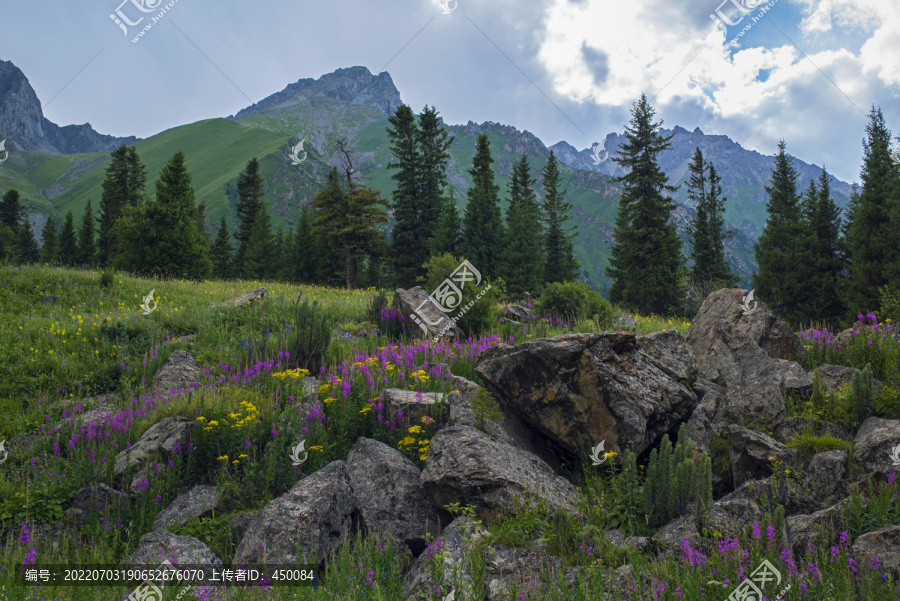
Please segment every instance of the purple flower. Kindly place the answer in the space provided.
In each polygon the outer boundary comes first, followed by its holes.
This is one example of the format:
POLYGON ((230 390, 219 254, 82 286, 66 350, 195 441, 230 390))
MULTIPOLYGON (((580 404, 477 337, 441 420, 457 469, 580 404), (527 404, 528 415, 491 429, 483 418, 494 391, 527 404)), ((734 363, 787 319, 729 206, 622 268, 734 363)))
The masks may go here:
POLYGON ((35 549, 32 549, 26 553, 23 561, 23 565, 27 565, 32 564, 36 562, 37 554, 35 549))

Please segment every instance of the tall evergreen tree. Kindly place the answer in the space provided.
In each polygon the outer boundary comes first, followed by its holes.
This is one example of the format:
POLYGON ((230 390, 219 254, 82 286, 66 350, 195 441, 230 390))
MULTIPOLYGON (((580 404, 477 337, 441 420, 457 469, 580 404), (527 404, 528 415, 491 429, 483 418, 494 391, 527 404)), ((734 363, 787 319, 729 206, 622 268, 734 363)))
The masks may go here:
POLYGON ((530 176, 530 167, 524 152, 521 159, 514 164, 512 177, 508 187, 510 198, 506 219, 506 239, 503 251, 502 274, 507 286, 507 292, 515 298, 521 297, 525 291, 535 292, 543 284, 544 254, 544 235, 541 222, 542 217, 534 187, 536 180, 530 176))
POLYGON ((724 240, 728 234, 724 231, 724 208, 725 198, 721 197, 720 179, 712 164, 706 162, 699 148, 697 148, 688 167, 690 172, 687 193, 696 210, 696 219, 687 229, 693 240, 691 277, 697 283, 721 282, 724 287, 734 286, 738 279, 732 272, 724 255, 724 240))
POLYGON ((294 228, 288 227, 285 234, 281 252, 278 261, 277 280, 285 282, 294 282, 294 264, 293 266, 295 244, 294 239, 294 228))
POLYGON ((557 158, 552 150, 542 173, 542 185, 545 195, 542 207, 545 221, 544 226, 544 250, 545 256, 544 279, 546 283, 573 281, 579 276, 579 265, 575 257, 573 240, 577 234, 576 226, 566 227, 573 205, 564 200, 567 189, 561 191, 561 175, 557 158))
POLYGON ((467 259, 483 274, 497 274, 501 267, 504 232, 498 195, 499 187, 494 181, 494 173, 491 165, 494 161, 490 152, 490 140, 485 132, 477 137, 473 166, 469 173, 473 179, 473 186, 467 190, 468 201, 465 210, 463 220, 464 229, 462 243, 462 250, 467 259))
POLYGON ((89 199, 84 212, 78 232, 77 243, 77 247, 76 264, 87 266, 94 264, 96 257, 95 226, 95 220, 92 209, 92 201, 89 199))
POLYGON ((244 278, 258 280, 268 279, 272 277, 277 264, 273 263, 273 259, 278 257, 273 248, 273 237, 270 216, 264 201, 259 208, 245 249, 242 262, 239 266, 240 272, 244 278))
POLYGON ((38 262, 40 258, 40 250, 31 227, 27 220, 23 221, 18 229, 16 241, 17 254, 22 262, 30 264, 38 262))
POLYGON ((156 200, 149 202, 144 206, 126 206, 115 225, 113 235, 117 245, 112 266, 173 277, 179 277, 197 280, 207 277, 212 269, 208 241, 200 232, 197 226, 197 211, 195 193, 191 183, 192 177, 187 168, 184 154, 179 151, 170 160, 161 172, 156 184, 156 200))
POLYGON ((434 236, 431 241, 430 252, 432 256, 448 253, 455 256, 457 255, 461 241, 461 229, 462 227, 460 215, 455 200, 452 195, 446 198, 444 205, 434 236))
POLYGON ((304 205, 301 209, 298 219, 294 238, 293 263, 293 281, 306 284, 319 282, 317 267, 320 258, 317 253, 318 249, 312 230, 312 213, 309 205, 304 205))
POLYGON ((264 184, 261 174, 258 159, 254 158, 249 161, 245 170, 239 177, 237 185, 238 203, 236 210, 237 214, 237 227, 234 234, 237 247, 236 265, 240 268, 256 217, 262 205, 264 193, 264 184))
MULTIPOLYGON (((894 262, 900 259, 900 237, 892 226, 891 217, 895 207, 900 200, 900 172, 892 162, 890 151, 891 134, 886 125, 881 109, 872 107, 866 130, 868 136, 864 142, 864 154, 861 174, 862 188, 853 211, 852 220, 848 227, 848 242, 851 259, 849 280, 846 287, 844 300, 846 304, 848 318, 859 312, 878 310, 879 288, 891 283, 894 262)), ((900 285, 900 281, 894 281, 894 285, 900 285)))
POLYGON ((775 160, 775 167, 769 185, 765 187, 769 197, 767 205, 767 218, 765 226, 754 247, 759 270, 753 277, 753 286, 757 296, 766 302, 778 316, 794 324, 799 324, 806 316, 804 305, 808 296, 811 254, 804 244, 804 226, 801 220, 800 199, 797 190, 797 172, 793 165, 793 158, 786 153, 785 141, 781 140, 778 147, 779 151, 775 160))
POLYGON ((840 212, 831 195, 829 179, 827 169, 823 168, 817 186, 811 184, 810 188, 817 192, 806 220, 808 231, 808 248, 812 250, 816 283, 814 287, 816 291, 812 296, 810 320, 825 321, 832 323, 844 315, 846 308, 843 304, 840 293, 843 268, 842 247, 840 235, 842 228, 840 212))
POLYGON ((42 230, 42 244, 40 260, 44 263, 55 263, 58 254, 57 235, 57 229, 52 216, 48 216, 47 220, 42 230))
POLYGON ((145 193, 146 179, 146 169, 140 160, 135 148, 122 145, 111 153, 111 161, 106 171, 106 178, 102 185, 103 190, 100 203, 99 232, 97 243, 98 262, 102 265, 107 265, 110 258, 109 254, 114 244, 111 238, 111 233, 116 220, 125 206, 136 206, 140 204, 145 193))
POLYGON ((390 177, 396 184, 392 197, 392 206, 396 223, 392 230, 391 253, 395 282, 400 287, 411 287, 421 273, 423 265, 428 257, 428 247, 423 245, 423 226, 419 204, 421 159, 417 141, 418 134, 413 112, 408 105, 401 105, 388 120, 391 127, 387 131, 394 160, 388 164, 389 168, 398 170, 390 177))
POLYGON ((449 187, 447 170, 451 156, 448 151, 454 140, 442 126, 442 121, 437 110, 426 105, 420 115, 416 138, 420 155, 419 184, 419 219, 421 224, 420 237, 426 248, 426 260, 428 256, 427 250, 438 226, 441 215, 446 202, 446 191, 449 187))
POLYGON ((217 236, 211 250, 211 258, 213 265, 213 275, 218 279, 229 279, 232 275, 232 253, 233 251, 230 240, 230 236, 225 215, 223 213, 217 236))
POLYGON ((658 154, 671 146, 669 139, 658 134, 662 122, 656 123, 652 121, 655 112, 644 94, 633 109, 631 123, 626 129, 627 143, 621 147, 621 155, 613 160, 629 172, 615 181, 623 186, 614 230, 616 242, 612 249, 608 274, 614 280, 610 292, 611 300, 639 310, 643 313, 669 314, 676 306, 679 294, 675 279, 683 267, 684 258, 681 253, 681 244, 672 216, 675 206, 670 197, 663 194, 677 189, 667 184, 667 177, 657 163, 658 154))
POLYGON ((14 234, 17 233, 24 217, 24 209, 20 200, 20 193, 15 189, 11 189, 4 194, 0 206, 0 222, 4 223, 14 234))
POLYGON ((58 247, 58 257, 62 265, 70 266, 74 264, 78 250, 74 222, 74 216, 71 210, 67 214, 62 228, 60 233, 58 247))

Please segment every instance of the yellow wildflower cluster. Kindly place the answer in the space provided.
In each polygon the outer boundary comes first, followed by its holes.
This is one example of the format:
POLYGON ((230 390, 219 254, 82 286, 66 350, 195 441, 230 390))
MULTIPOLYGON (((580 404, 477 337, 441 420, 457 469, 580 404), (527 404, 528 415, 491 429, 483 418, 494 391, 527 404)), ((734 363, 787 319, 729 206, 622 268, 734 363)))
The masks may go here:
MULTIPOLYGON (((242 401, 239 405, 242 411, 246 413, 246 417, 238 412, 232 412, 228 414, 227 418, 231 420, 231 428, 237 428, 256 420, 258 416, 258 409, 254 404, 247 401, 242 401)), ((204 427, 204 431, 210 431, 214 428, 220 426, 217 420, 208 421, 208 425, 204 427)), ((196 421, 200 423, 207 422, 206 418, 202 416, 197 416, 196 421)))
POLYGON ((297 368, 292 370, 288 370, 281 372, 272 373, 271 377, 283 380, 286 378, 295 379, 304 378, 309 376, 309 371, 301 368, 297 368))
POLYGON ((411 378, 417 379, 421 382, 424 383, 429 380, 429 376, 425 370, 421 369, 411 374, 411 378))
MULTIPOLYGON (((430 443, 430 440, 426 438, 419 439, 417 440, 414 436, 406 435, 398 444, 398 446, 401 450, 418 449, 419 455, 419 459, 423 462, 427 460, 427 455, 430 443)), ((415 424, 407 429, 407 434, 422 434, 423 432, 422 428, 415 424)), ((423 422, 426 420, 423 417, 423 422)))
POLYGON ((313 447, 312 445, 309 449, 310 452, 315 451, 319 451, 319 452, 323 451, 323 446, 319 445, 314 445, 313 447))

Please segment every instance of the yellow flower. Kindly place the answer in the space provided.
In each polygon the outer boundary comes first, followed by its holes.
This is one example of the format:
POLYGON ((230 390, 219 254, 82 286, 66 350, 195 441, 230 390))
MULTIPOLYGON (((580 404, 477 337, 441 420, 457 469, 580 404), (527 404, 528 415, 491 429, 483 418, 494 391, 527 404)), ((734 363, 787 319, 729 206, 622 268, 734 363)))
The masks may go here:
POLYGON ((408 433, 413 434, 418 434, 422 432, 421 426, 415 425, 408 428, 408 433))
POLYGON ((218 421, 214 420, 209 422, 209 426, 217 426, 219 425, 218 421))
POLYGON ((427 460, 427 454, 423 454, 421 455, 420 456, 420 460, 424 462, 425 461, 427 460))
POLYGON ((408 436, 404 438, 398 443, 398 446, 408 446, 413 445, 417 442, 416 441, 415 439, 409 436, 408 436))
POLYGON ((371 406, 367 406, 358 412, 361 414, 364 414, 370 412, 371 410, 371 406))
POLYGON ((310 447, 309 451, 321 451, 323 450, 323 446, 319 445, 315 445, 315 446, 310 447))
POLYGON ((238 464, 239 462, 239 460, 233 460, 232 463, 234 464, 238 464))
POLYGON ((203 416, 199 416, 195 419, 198 421, 206 421, 206 420, 203 416))
POLYGON ((219 457, 218 456, 217 460, 223 460, 227 461, 229 459, 227 455, 224 455, 219 457))

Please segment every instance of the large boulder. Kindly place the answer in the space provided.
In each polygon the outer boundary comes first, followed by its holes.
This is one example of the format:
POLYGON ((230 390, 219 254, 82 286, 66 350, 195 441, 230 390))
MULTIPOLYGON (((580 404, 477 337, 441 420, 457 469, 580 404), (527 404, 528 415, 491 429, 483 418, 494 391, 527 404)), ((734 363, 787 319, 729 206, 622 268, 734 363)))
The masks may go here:
POLYGON ((825 452, 819 453, 814 456, 807 467, 804 480, 804 490, 811 496, 823 502, 831 498, 842 478, 845 471, 848 455, 847 450, 832 450, 825 452))
POLYGON ((449 416, 449 407, 444 394, 437 392, 421 392, 412 390, 394 389, 385 389, 383 397, 384 407, 387 416, 392 420, 398 420, 398 412, 402 412, 403 420, 410 423, 419 424, 422 417, 429 416, 439 423, 446 423, 449 416))
POLYGON ((210 308, 214 309, 240 307, 251 307, 268 298, 269 294, 267 287, 261 287, 261 288, 243 293, 228 301, 216 305, 212 305, 210 308))
POLYGON ((109 516, 116 510, 124 509, 129 502, 129 498, 124 492, 118 491, 103 483, 99 483, 81 489, 76 493, 71 506, 65 513, 67 519, 78 525, 82 525, 87 522, 92 514, 109 516))
POLYGON ((815 548, 820 547, 828 548, 837 538, 842 530, 848 528, 844 510, 849 500, 845 500, 830 507, 810 514, 790 516, 786 518, 786 526, 790 546, 795 558, 799 558, 805 555, 816 555, 815 548))
POLYGON ((141 536, 136 549, 130 558, 130 565, 135 568, 148 569, 159 569, 165 560, 176 566, 191 566, 204 571, 204 580, 212 580, 213 570, 220 571, 225 567, 220 558, 216 556, 208 546, 194 537, 176 535, 164 529, 159 529, 141 536))
POLYGON ((122 475, 129 467, 142 465, 157 454, 161 455, 163 459, 171 459, 178 448, 185 449, 190 439, 191 429, 194 425, 193 421, 183 417, 168 417, 161 420, 149 428, 129 450, 122 451, 115 457, 114 474, 118 476, 122 475))
POLYGON ((469 426, 454 426, 442 430, 432 437, 426 466, 421 475, 422 484, 440 508, 451 503, 469 504, 488 510, 509 510, 514 512, 520 508, 528 495, 533 495, 543 500, 550 509, 561 507, 573 512, 577 510, 577 491, 571 483, 554 473, 551 467, 534 454, 492 439, 488 434, 469 426))
MULTIPOLYGON (((705 300, 698 313, 691 322, 686 338, 700 364, 705 362, 708 354, 712 352, 720 325, 723 320, 735 326, 735 330, 745 335, 770 357, 776 359, 803 360, 806 356, 806 351, 800 340, 787 323, 777 318, 767 305, 759 299, 755 299, 756 309, 748 315, 744 315, 742 305, 748 292, 741 289, 722 289, 710 294, 705 300)), ((750 309, 755 305, 751 301, 750 309)))
POLYGON ((404 576, 402 600, 407 601, 430 601, 436 598, 446 599, 453 590, 469 588, 472 583, 472 564, 470 551, 473 544, 487 533, 467 517, 458 517, 444 531, 439 534, 413 564, 404 576), (442 574, 443 586, 439 588, 432 585, 431 564, 435 557, 442 566, 442 574))
MULTIPOLYGON (((701 452, 711 453, 711 445, 716 436, 722 433, 725 421, 724 416, 725 394, 724 390, 710 383, 709 389, 704 391, 700 400, 686 424, 686 433, 689 439, 693 441, 697 449, 701 452)), ((694 391, 700 396, 699 387, 695 386, 694 391)))
POLYGON ((157 530, 182 525, 196 517, 203 517, 215 511, 219 506, 219 494, 216 486, 206 485, 197 485, 176 497, 165 509, 158 514, 154 521, 153 529, 157 530))
POLYGON ((334 461, 318 471, 301 480, 282 496, 269 502, 252 522, 236 549, 233 563, 253 564, 262 563, 264 553, 266 562, 273 564, 307 563, 314 549, 320 563, 324 562, 340 545, 353 528, 353 494, 347 476, 344 461, 334 461))
POLYGON ((823 508, 822 503, 807 494, 806 487, 799 487, 782 479, 769 478, 757 480, 748 480, 744 482, 735 490, 718 500, 721 502, 741 500, 750 501, 764 507, 777 503, 785 508, 785 515, 791 515, 810 514, 823 508))
POLYGON ((856 456, 862 463, 867 471, 897 471, 900 466, 900 420, 891 420, 875 417, 870 417, 863 422, 855 437, 856 456))
POLYGON ((188 389, 200 381, 201 369, 192 355, 183 350, 174 350, 166 362, 152 378, 150 389, 151 394, 162 393, 170 393, 188 389))
POLYGON ((549 592, 542 575, 551 583, 557 581, 560 575, 565 572, 565 566, 560 558, 551 556, 542 551, 498 545, 482 547, 482 558, 485 567, 484 580, 488 594, 487 601, 505 601, 515 594, 517 599, 539 599, 549 592))
POLYGON ((818 436, 830 436, 844 440, 849 439, 849 434, 843 426, 829 422, 821 422, 817 424, 814 420, 797 417, 789 417, 782 422, 774 429, 773 437, 780 442, 786 444, 790 443, 795 437, 801 434, 812 434, 818 436))
POLYGON ((437 508, 420 483, 421 472, 410 460, 397 450, 377 441, 360 437, 349 452, 345 467, 349 483, 353 493, 354 503, 360 519, 360 526, 369 533, 378 536, 391 536, 408 545, 413 554, 417 555, 425 549, 427 534, 435 535, 439 530, 442 522, 447 523, 446 515, 437 508))
POLYGON ((513 346, 496 346, 488 348, 476 357, 476 371, 494 396, 533 429, 570 455, 586 453, 602 441, 606 441, 605 450, 619 452, 629 449, 639 455, 690 416, 697 403, 697 396, 689 389, 684 367, 691 362, 690 350, 677 333, 661 332, 644 338, 623 332, 598 333, 565 335, 550 339, 537 339, 513 346))
POLYGON ((896 576, 900 571, 900 525, 895 525, 861 535, 854 542, 852 546, 852 553, 860 568, 871 567, 877 562, 879 573, 891 573, 896 576))
POLYGON ((390 308, 399 312, 405 333, 412 337, 421 339, 442 336, 462 339, 464 333, 449 316, 438 308, 432 300, 429 294, 420 285, 407 290, 397 289, 390 308))
POLYGON ((790 468, 800 472, 803 468, 805 463, 805 458, 802 452, 796 449, 789 448, 763 433, 745 428, 731 423, 728 432, 728 437, 732 447, 731 452, 732 474, 735 487, 739 486, 748 480, 763 477, 767 477, 772 474, 770 464, 774 461, 780 461, 785 468, 790 468))
MULTIPOLYGON (((826 364, 818 367, 821 376, 824 383, 830 390, 835 391, 844 385, 850 385, 853 373, 859 370, 855 368, 837 365, 830 365, 826 364)), ((884 385, 880 380, 873 378, 873 387, 880 390, 884 385)), ((811 377, 815 370, 810 370, 811 377)))

